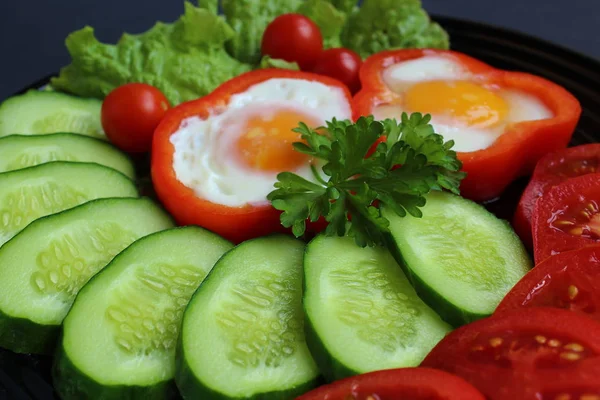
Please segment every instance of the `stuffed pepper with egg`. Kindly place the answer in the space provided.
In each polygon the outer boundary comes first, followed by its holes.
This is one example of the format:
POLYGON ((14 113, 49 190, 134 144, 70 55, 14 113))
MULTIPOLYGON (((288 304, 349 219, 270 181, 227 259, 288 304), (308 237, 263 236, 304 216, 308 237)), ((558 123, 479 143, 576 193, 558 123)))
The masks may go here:
POLYGON ((461 184, 461 195, 477 201, 489 200, 499 196, 514 179, 530 173, 539 159, 547 153, 567 146, 581 114, 581 107, 576 98, 563 88, 545 79, 527 73, 499 70, 466 55, 452 51, 423 49, 410 49, 378 53, 365 61, 360 73, 362 89, 353 99, 354 119, 364 115, 374 115, 375 119, 400 118, 402 112, 418 112, 431 114, 433 128, 447 140, 453 140, 467 177, 461 184))
POLYGON ((282 230, 279 211, 274 209, 266 198, 273 189, 279 172, 290 171, 308 179, 315 179, 310 167, 314 160, 294 150, 292 143, 300 140, 300 134, 293 131, 302 122, 313 128, 323 126, 328 119, 352 119, 351 96, 346 86, 336 80, 311 73, 276 69, 264 69, 245 73, 225 83, 207 96, 181 105, 169 111, 155 131, 152 154, 152 178, 157 195, 179 224, 201 226, 215 232, 232 241, 238 242, 282 230))

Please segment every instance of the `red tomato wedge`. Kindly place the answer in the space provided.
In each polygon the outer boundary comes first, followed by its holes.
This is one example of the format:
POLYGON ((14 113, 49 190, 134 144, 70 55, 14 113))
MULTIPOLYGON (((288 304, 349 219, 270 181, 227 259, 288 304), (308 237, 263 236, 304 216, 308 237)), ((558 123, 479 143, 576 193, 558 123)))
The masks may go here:
POLYGON ((513 220, 513 225, 517 233, 527 246, 532 246, 532 229, 531 222, 533 211, 536 201, 552 187, 570 178, 600 171, 600 144, 596 143, 568 148, 551 153, 540 159, 536 166, 531 179, 518 204, 513 220))
POLYGON ((560 308, 582 313, 600 321, 600 246, 592 246, 566 252, 547 258, 521 279, 503 300, 497 308, 496 313, 522 308, 546 306, 560 308))
POLYGON ((490 400, 532 400, 581 399, 581 395, 600 393, 600 380, 596 374, 600 371, 600 322, 579 314, 560 309, 541 307, 502 313, 464 326, 452 332, 435 347, 422 363, 424 367, 438 368, 462 377, 478 389, 490 400))
POLYGON ((471 385, 461 378, 443 371, 427 368, 404 368, 372 372, 344 379, 319 388, 297 398, 296 400, 365 400, 369 399, 390 400, 485 400, 484 396, 471 385))
POLYGON ((600 243, 600 173, 596 173, 573 178, 553 187, 542 197, 536 203, 532 219, 533 231, 534 257, 536 264, 551 256, 562 252, 576 249, 589 245, 600 243))

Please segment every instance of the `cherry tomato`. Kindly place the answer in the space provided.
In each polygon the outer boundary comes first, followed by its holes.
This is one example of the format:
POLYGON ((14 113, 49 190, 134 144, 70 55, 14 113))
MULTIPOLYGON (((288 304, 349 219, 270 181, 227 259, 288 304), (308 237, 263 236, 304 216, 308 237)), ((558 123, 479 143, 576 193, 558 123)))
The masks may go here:
POLYGON ((160 90, 150 85, 139 83, 131 83, 119 87, 113 90, 105 99, 102 106, 101 119, 104 131, 111 142, 123 151, 134 153, 146 152, 151 150, 154 131, 170 106, 169 101, 160 90))
POLYGON ((289 62, 297 62, 302 70, 309 70, 312 68, 323 49, 323 39, 319 28, 311 19, 299 14, 285 14, 278 17, 269 24, 264 33, 262 40, 262 55, 268 55, 273 58, 285 60, 289 62))
POLYGON ((588 144, 565 149, 551 153, 542 158, 537 164, 531 179, 520 200, 513 219, 513 225, 515 230, 526 245, 532 246, 532 231, 531 220, 535 202, 552 187, 570 178, 600 171, 600 144, 588 144))
POLYGON ((430 353, 423 362, 422 366, 441 369, 462 377, 482 392, 488 400, 580 399, 582 394, 600 394, 600 381, 596 375, 600 370, 600 322, 579 314, 560 309, 540 307, 523 309, 499 314, 461 327, 446 336, 430 353))
POLYGON ((323 51, 317 60, 312 72, 335 78, 346 84, 353 94, 359 91, 361 86, 359 75, 360 68, 362 65, 362 59, 358 54, 348 49, 342 48, 336 48, 323 51))
POLYGON ((417 400, 484 400, 484 396, 471 385, 461 378, 443 371, 427 368, 403 368, 378 371, 355 376, 338 381, 314 390, 296 399, 297 400, 365 400, 369 399, 390 400, 404 399, 417 400))
POLYGON ((496 310, 496 314, 522 308, 543 306, 562 308, 581 313, 600 321, 600 246, 596 245, 562 253, 548 258, 543 261, 521 279, 505 297, 496 310))
POLYGON ((537 200, 533 213, 532 223, 533 227, 533 239, 535 264, 539 263, 548 257, 565 251, 574 250, 589 245, 600 243, 600 173, 595 173, 568 179, 564 182, 551 188, 547 193, 537 200))

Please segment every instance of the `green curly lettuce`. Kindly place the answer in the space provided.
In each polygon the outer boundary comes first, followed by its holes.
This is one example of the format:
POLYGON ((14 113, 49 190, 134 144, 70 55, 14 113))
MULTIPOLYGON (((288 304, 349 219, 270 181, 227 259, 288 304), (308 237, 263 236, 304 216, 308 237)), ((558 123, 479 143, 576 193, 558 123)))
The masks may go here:
POLYGON ((259 65, 261 58, 261 43, 263 34, 268 24, 278 16, 286 13, 295 12, 304 0, 222 0, 221 3, 223 13, 227 21, 236 33, 227 44, 227 49, 232 56, 240 61, 254 65, 259 65))
POLYGON ((96 39, 93 28, 86 27, 69 35, 66 44, 72 59, 72 63, 62 69, 59 76, 52 79, 51 83, 54 88, 81 96, 102 98, 115 88, 128 82, 142 82, 158 87, 174 105, 206 95, 223 82, 251 69, 250 65, 245 64, 231 57, 225 50, 225 44, 236 34, 221 16, 216 15, 216 0, 202 0, 199 8, 185 2, 185 13, 176 22, 169 24, 159 22, 147 32, 138 35, 124 34, 116 45, 104 44, 96 39))
POLYGON ((343 12, 348 13, 357 8, 357 1, 355 0, 329 0, 329 1, 334 7, 343 12))
POLYGON ((262 58, 260 65, 260 69, 272 68, 285 69, 299 71, 300 69, 297 63, 293 62, 289 62, 281 59, 274 59, 267 55, 262 58))
POLYGON ((438 24, 432 22, 423 8, 420 0, 364 0, 362 6, 350 15, 342 33, 342 43, 362 56, 367 57, 378 52, 385 50, 403 48, 432 48, 449 49, 449 36, 438 24))
POLYGON ((93 28, 86 27, 69 35, 65 42, 73 60, 50 82, 53 88, 80 96, 102 98, 115 88, 128 82, 142 82, 158 87, 174 105, 206 95, 224 82, 242 73, 255 68, 275 68, 298 69, 297 64, 262 57, 260 46, 266 26, 279 15, 291 12, 301 13, 312 19, 321 28, 325 48, 347 47, 366 57, 382 50, 398 48, 449 48, 448 35, 439 25, 431 22, 426 12, 422 9, 420 0, 365 0, 360 8, 351 0, 197 0, 197 7, 185 2, 185 13, 174 23, 158 23, 148 31, 138 35, 124 34, 116 45, 100 43, 95 37, 93 28), (219 17, 219 2, 224 15, 219 17))
POLYGON ((268 24, 279 15, 292 12, 300 13, 312 19, 320 27, 324 40, 324 48, 347 47, 357 52, 364 58, 383 50, 402 48, 449 48, 449 39, 447 34, 438 24, 431 22, 428 14, 424 11, 420 0, 364 0, 360 8, 354 0, 222 0, 223 11, 227 21, 237 33, 227 44, 227 48, 232 56, 243 62, 259 65, 261 59, 260 46, 263 34, 268 24))

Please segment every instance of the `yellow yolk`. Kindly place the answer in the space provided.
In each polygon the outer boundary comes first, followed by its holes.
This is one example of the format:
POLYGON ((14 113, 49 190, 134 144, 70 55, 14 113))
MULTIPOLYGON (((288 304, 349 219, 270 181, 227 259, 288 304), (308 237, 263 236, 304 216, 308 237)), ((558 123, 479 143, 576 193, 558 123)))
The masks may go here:
POLYGON ((494 92, 474 83, 466 81, 429 81, 415 84, 406 93, 405 101, 408 109, 415 112, 428 113, 432 115, 447 115, 469 126, 484 127, 491 127, 503 121, 508 112, 508 106, 504 99, 494 92))
POLYGON ((311 118, 293 111, 286 110, 269 117, 263 116, 256 116, 249 119, 246 126, 247 132, 238 139, 237 146, 242 160, 249 166, 254 169, 272 172, 280 172, 293 170, 309 161, 307 156, 294 150, 292 144, 301 140, 300 134, 293 132, 298 126, 301 121, 310 126, 318 126, 311 118))

